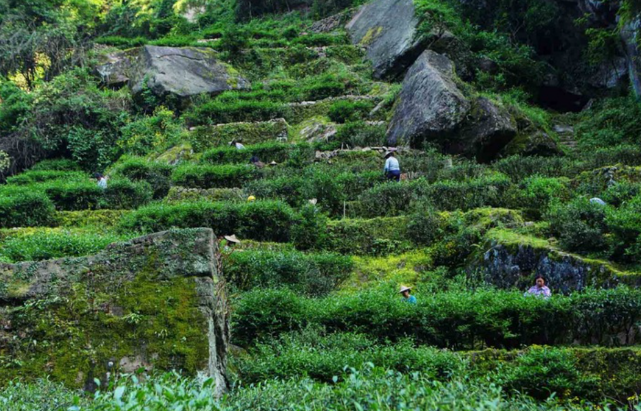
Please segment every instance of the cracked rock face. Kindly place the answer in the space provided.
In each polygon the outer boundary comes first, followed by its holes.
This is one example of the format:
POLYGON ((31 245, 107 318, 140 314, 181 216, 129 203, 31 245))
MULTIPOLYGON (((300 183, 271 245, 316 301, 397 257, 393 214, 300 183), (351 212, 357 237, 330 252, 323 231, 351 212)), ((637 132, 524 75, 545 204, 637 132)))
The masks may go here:
POLYGON ((0 380, 7 381, 14 378, 34 378, 46 376, 70 387, 95 389, 95 378, 105 383, 108 377, 124 372, 178 369, 190 375, 203 373, 215 379, 218 395, 226 389, 226 356, 229 334, 224 283, 217 270, 217 246, 211 229, 189 229, 163 232, 112 245, 94 256, 14 264, 0 264, 0 352, 6 361, 22 366, 0 368, 0 380))
POLYGON ((204 48, 186 47, 167 47, 146 46, 138 48, 109 54, 104 57, 105 61, 95 69, 105 84, 110 87, 121 87, 126 84, 130 87, 134 95, 139 95, 147 88, 157 96, 173 95, 182 98, 203 94, 210 94, 215 95, 225 91, 232 90, 249 89, 250 83, 244 78, 231 66, 218 60, 212 50, 204 48))
POLYGON ((353 44, 362 46, 367 49, 367 57, 373 64, 375 78, 387 78, 397 76, 413 63, 422 50, 422 43, 417 37, 418 19, 415 15, 415 8, 412 0, 375 0, 363 6, 345 27, 350 35, 353 44))
POLYGON ((458 86, 453 63, 445 56, 427 49, 416 61, 408 71, 404 79, 401 92, 397 100, 393 117, 387 132, 388 145, 408 145, 419 148, 427 143, 435 144, 450 154, 462 154, 475 157, 480 161, 489 161, 495 158, 502 148, 506 146, 517 134, 517 124, 506 109, 485 98, 468 99, 458 86))

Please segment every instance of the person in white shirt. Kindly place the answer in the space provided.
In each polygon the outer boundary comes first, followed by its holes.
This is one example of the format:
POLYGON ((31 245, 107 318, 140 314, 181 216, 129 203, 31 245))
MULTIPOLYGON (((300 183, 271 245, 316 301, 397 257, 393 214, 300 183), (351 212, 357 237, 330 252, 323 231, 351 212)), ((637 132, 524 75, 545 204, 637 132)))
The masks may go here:
POLYGON ((245 147, 242 143, 242 140, 238 139, 238 140, 235 139, 230 142, 230 145, 232 145, 236 147, 236 149, 240 150, 245 149, 245 147))
POLYGON ((95 173, 94 176, 94 178, 96 178, 98 186, 103 189, 106 189, 107 187, 107 180, 105 176, 104 176, 100 173, 95 173))
POLYGON ((391 180, 400 181, 401 172, 399 162, 394 153, 392 152, 387 152, 385 155, 385 160, 386 158, 384 169, 384 173, 387 178, 391 180))

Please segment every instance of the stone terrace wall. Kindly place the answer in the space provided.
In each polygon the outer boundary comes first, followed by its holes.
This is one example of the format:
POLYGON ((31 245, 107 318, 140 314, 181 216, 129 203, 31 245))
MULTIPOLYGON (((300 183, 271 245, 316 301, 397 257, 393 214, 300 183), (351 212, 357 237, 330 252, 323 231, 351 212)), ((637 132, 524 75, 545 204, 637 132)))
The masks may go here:
POLYGON ((203 372, 215 378, 219 393, 225 389, 226 352, 229 335, 223 283, 216 266, 217 245, 211 228, 167 231, 112 245, 102 252, 94 256, 15 264, 0 264, 0 385, 13 378, 46 376, 72 387, 95 388, 94 379, 106 380, 108 373, 177 369, 192 375, 203 372))

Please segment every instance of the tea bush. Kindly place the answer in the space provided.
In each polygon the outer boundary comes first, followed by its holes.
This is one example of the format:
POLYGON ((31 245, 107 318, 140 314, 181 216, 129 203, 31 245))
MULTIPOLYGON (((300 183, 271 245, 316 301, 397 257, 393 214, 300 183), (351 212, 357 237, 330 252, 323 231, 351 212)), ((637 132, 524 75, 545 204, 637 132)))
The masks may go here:
POLYGON ((55 220, 55 209, 53 203, 44 193, 24 191, 0 195, 0 227, 6 228, 11 227, 22 227, 45 226, 51 225, 55 220))
POLYGON ((404 304, 397 295, 379 290, 360 292, 352 295, 327 297, 323 299, 306 299, 286 291, 274 291, 254 290, 242 297, 238 303, 233 319, 238 344, 246 346, 285 331, 296 330, 309 324, 325 327, 329 331, 344 331, 364 333, 380 341, 410 338, 416 343, 456 349, 474 349, 488 347, 515 347, 534 344, 565 344, 578 341, 599 343, 609 345, 618 344, 618 334, 632 332, 635 323, 641 319, 641 298, 638 290, 619 288, 610 290, 594 291, 568 296, 555 296, 548 300, 524 297, 522 293, 494 290, 445 292, 429 295, 417 294, 418 305, 404 304), (278 313, 279 301, 287 301, 295 310, 278 313), (261 311, 261 316, 257 317, 256 311, 261 311))
POLYGON ((68 182, 64 180, 53 180, 38 185, 35 188, 44 192, 51 200, 55 205, 58 210, 71 211, 77 210, 94 209, 98 208, 104 193, 102 188, 97 185, 94 181, 87 180, 83 181, 68 182))
POLYGON ((153 190, 153 199, 159 199, 164 198, 168 193, 171 186, 171 176, 173 169, 171 165, 160 162, 152 162, 139 157, 130 157, 118 162, 113 169, 116 176, 122 176, 133 181, 145 181, 150 184, 153 190))
POLYGON ((368 116, 369 112, 374 109, 375 105, 372 101, 364 100, 349 101, 341 100, 333 103, 332 104, 329 109, 329 118, 336 123, 344 123, 357 121, 368 116))
POLYGON ((331 291, 343 280, 348 276, 352 269, 353 264, 350 258, 334 254, 304 254, 300 252, 242 251, 244 252, 233 253, 225 262, 225 276, 232 285, 242 290, 246 290, 258 287, 262 288, 273 287, 287 287, 308 295, 324 295, 331 291))
POLYGON ((114 209, 135 209, 150 202, 153 196, 153 190, 150 184, 145 181, 132 182, 130 179, 113 179, 108 182, 108 187, 104 190, 101 204, 103 208, 114 209))
MULTIPOLYGON (((214 164, 235 163, 248 163, 253 156, 257 156, 262 161, 266 163, 273 161, 280 163, 285 162, 288 158, 293 147, 289 144, 279 143, 263 143, 249 146, 245 149, 239 150, 234 147, 215 148, 204 152, 201 158, 202 162, 214 164)), ((313 160, 314 151, 311 146, 304 144, 300 144, 296 147, 303 150, 307 161, 313 160)))
POLYGON ((606 207, 599 204, 592 203, 586 198, 578 198, 568 203, 555 203, 547 216, 547 220, 550 221, 550 229, 557 235, 562 246, 567 250, 587 253, 594 252, 604 252, 608 249, 608 244, 606 236, 607 228, 605 220, 606 214, 606 207))
POLYGON ((172 174, 172 182, 177 185, 190 188, 228 188, 241 187, 244 183, 257 177, 258 173, 257 169, 251 165, 223 165, 219 166, 187 164, 177 167, 172 174))
POLYGON ((12 262, 45 260, 66 257, 74 257, 94 254, 102 250, 108 245, 123 239, 122 236, 111 234, 102 235, 88 232, 60 231, 38 231, 32 234, 21 236, 13 236, 6 240, 0 248, 0 255, 7 257, 12 262))
POLYGON ((88 176, 84 173, 80 172, 60 171, 56 171, 44 170, 40 171, 36 170, 32 170, 7 178, 7 184, 14 185, 29 185, 29 184, 45 182, 53 180, 78 181, 87 180, 88 176))
POLYGON ((287 242, 290 237, 291 226, 296 220, 296 216, 292 209, 284 203, 269 201, 258 201, 251 203, 216 203, 202 202, 171 204, 154 204, 142 207, 124 217, 120 224, 120 229, 126 231, 139 231, 147 233, 167 230, 173 227, 182 228, 211 227, 217 235, 235 234, 241 237, 261 241, 287 242))
POLYGON ((32 171, 79 171, 80 169, 79 165, 75 162, 69 159, 50 159, 41 161, 32 166, 29 170, 32 171))
POLYGON ((193 126, 207 124, 216 124, 246 121, 266 121, 275 118, 287 117, 289 111, 289 107, 282 103, 267 101, 247 101, 241 100, 227 103, 214 100, 207 103, 196 106, 192 109, 184 114, 184 118, 188 126, 193 126))

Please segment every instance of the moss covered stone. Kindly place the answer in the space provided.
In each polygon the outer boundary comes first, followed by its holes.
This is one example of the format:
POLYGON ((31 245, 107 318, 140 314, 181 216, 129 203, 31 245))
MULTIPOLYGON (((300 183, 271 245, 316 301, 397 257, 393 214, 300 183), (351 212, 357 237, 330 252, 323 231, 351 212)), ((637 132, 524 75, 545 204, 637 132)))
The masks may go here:
POLYGON ((585 257, 561 251, 547 240, 517 233, 517 232, 502 228, 496 228, 486 232, 484 245, 473 255, 469 264, 469 270, 482 270, 485 281, 501 288, 517 288, 526 289, 532 285, 535 274, 543 275, 547 279, 549 287, 555 291, 565 293, 590 287, 614 288, 621 283, 636 287, 641 286, 641 277, 639 273, 623 271, 609 262, 585 257))
POLYGON ((227 331, 222 284, 216 268, 216 245, 211 229, 189 229, 163 232, 112 245, 95 256, 14 264, 0 264, 0 381, 6 382, 17 377, 32 379, 46 375, 71 387, 95 388, 94 378, 105 380, 107 373, 133 372, 139 369, 181 370, 192 375, 203 371, 215 378, 219 391, 226 386, 224 375, 227 331))

